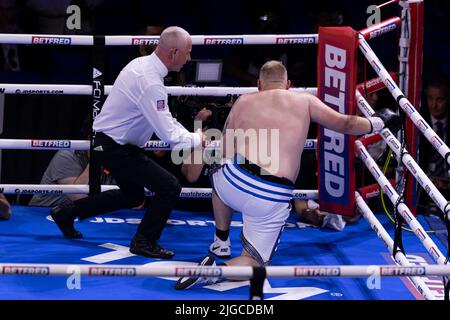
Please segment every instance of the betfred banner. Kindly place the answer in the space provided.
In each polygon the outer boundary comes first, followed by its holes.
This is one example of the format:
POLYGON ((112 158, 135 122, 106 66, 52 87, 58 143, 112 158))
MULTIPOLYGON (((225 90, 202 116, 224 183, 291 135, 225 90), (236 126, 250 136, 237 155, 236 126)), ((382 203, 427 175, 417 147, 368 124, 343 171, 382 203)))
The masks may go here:
MULTIPOLYGON (((349 27, 321 27, 319 31, 318 70, 318 97, 331 108, 343 114, 355 114, 355 99, 357 64, 358 35, 356 31, 349 27)), ((318 177, 320 210, 325 212, 354 216, 355 194, 354 143, 356 137, 336 132, 324 127, 319 126, 318 145, 319 160, 318 177)))

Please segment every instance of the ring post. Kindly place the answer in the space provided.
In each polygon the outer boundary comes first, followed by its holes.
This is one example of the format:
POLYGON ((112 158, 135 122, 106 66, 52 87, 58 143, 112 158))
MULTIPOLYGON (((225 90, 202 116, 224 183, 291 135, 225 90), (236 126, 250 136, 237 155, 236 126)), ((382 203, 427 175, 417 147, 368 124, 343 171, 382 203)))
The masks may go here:
MULTIPOLYGON (((318 65, 318 97, 330 107, 341 113, 354 115, 356 113, 355 100, 357 65, 358 33, 350 27, 320 27, 319 32, 318 65)), ((354 146, 355 136, 341 134, 319 126, 318 141, 318 152, 319 156, 318 173, 319 199, 322 211, 350 216, 354 216, 355 196, 354 146)))
MULTIPOLYGON (((420 110, 421 94, 422 69, 423 51, 423 26, 424 2, 410 3, 406 1, 399 1, 402 8, 402 19, 410 18, 403 21, 404 27, 402 30, 402 39, 400 43, 400 47, 407 46, 407 66, 403 69, 406 74, 405 81, 406 97, 418 111, 420 110), (409 28, 409 42, 406 46, 403 39, 403 30, 409 28), (409 26, 406 22, 409 21, 409 26)), ((418 132, 416 126, 410 121, 406 121, 406 128, 407 144, 409 147, 409 151, 412 157, 417 161, 418 159, 418 132)), ((414 179, 409 179, 406 188, 405 196, 407 205, 411 208, 412 212, 416 215, 417 193, 417 181, 414 179)), ((401 66, 403 61, 400 61, 401 66)))
MULTIPOLYGON (((92 101, 92 124, 96 117, 101 111, 105 99, 104 72, 105 36, 94 36, 93 57, 93 66, 92 101)), ((96 133, 92 129, 92 133, 90 138, 89 177, 89 195, 97 194, 101 192, 100 179, 100 165, 96 159, 93 145, 96 133)))

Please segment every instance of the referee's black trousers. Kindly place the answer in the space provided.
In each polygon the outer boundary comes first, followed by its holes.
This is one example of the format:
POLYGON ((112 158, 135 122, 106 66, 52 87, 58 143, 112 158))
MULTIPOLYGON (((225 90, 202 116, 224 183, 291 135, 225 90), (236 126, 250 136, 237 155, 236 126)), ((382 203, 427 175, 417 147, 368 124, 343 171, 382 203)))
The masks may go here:
POLYGON ((144 154, 142 149, 134 146, 117 144, 114 140, 102 133, 97 133, 94 143, 94 147, 103 151, 94 151, 97 160, 104 168, 108 170, 121 190, 113 190, 104 192, 81 199, 74 202, 75 207, 73 213, 82 220, 101 214, 121 209, 137 207, 144 202, 144 187, 155 193, 150 205, 146 211, 137 231, 141 235, 151 241, 155 241, 159 239, 171 212, 179 197, 181 190, 181 186, 177 178, 144 154))

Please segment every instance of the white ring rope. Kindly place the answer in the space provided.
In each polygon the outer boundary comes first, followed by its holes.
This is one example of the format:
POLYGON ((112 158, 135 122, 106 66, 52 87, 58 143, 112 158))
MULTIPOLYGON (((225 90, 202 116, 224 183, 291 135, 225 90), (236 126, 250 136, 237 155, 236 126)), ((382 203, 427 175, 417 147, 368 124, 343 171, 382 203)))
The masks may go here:
MULTIPOLYGON (((262 35, 191 35, 193 45, 281 45, 285 44, 306 45, 318 43, 318 34, 284 34, 280 35, 268 34, 262 35)), ((26 44, 55 45, 70 45, 93 46, 93 35, 69 35, 15 34, 0 34, 0 44, 26 44)), ((159 36, 130 35, 120 36, 105 36, 105 46, 149 45, 156 45, 159 41, 159 36)))
MULTIPOLYGON (((441 211, 445 213, 447 204, 448 203, 446 199, 412 157, 406 150, 401 148, 401 144, 389 129, 385 128, 380 133, 380 135, 383 139, 395 153, 399 162, 401 161, 416 179, 433 201, 437 204, 441 211), (403 153, 402 160, 400 158, 403 153)), ((357 102, 359 109, 367 118, 374 114, 374 111, 362 95, 358 92, 356 92, 357 102)))
MULTIPOLYGON (((400 202, 398 206, 398 211, 417 236, 427 250, 437 263, 444 265, 446 262, 446 258, 441 252, 437 246, 428 235, 416 218, 411 212, 404 202, 400 202)), ((389 181, 382 172, 375 161, 370 155, 362 143, 358 140, 355 140, 356 152, 379 184, 383 191, 394 205, 398 202, 399 196, 394 187, 390 183, 389 181)))
POLYGON ((450 164, 450 149, 435 132, 425 121, 418 111, 414 107, 404 95, 390 75, 388 71, 384 67, 367 42, 361 34, 359 37, 359 47, 377 74, 382 78, 385 85, 399 105, 404 111, 415 125, 445 160, 446 162, 450 164))
MULTIPOLYGON (((0 184, 0 193, 7 194, 43 194, 47 195, 64 194, 89 194, 89 185, 67 185, 23 184, 0 184)), ((186 198, 211 198, 212 194, 212 188, 183 188, 179 197, 186 198)), ((314 200, 318 200, 318 190, 302 190, 298 189, 293 191, 293 198, 305 200, 309 199, 314 200)), ((114 185, 101 185, 101 192, 105 191, 119 189, 119 187, 114 185)), ((152 192, 146 189, 145 194, 148 196, 153 196, 152 192)))
MULTIPOLYGON (((51 264, 0 263, 0 274, 7 275, 26 275, 49 276, 67 276, 76 273, 83 276, 110 276, 135 277, 140 276, 181 277, 185 276, 200 277, 222 277, 226 278, 241 277, 246 277, 251 278, 253 275, 253 267, 241 266, 155 266, 129 265, 101 265, 51 264)), ((334 266, 269 266, 265 267, 267 277, 278 278, 312 278, 331 278, 344 277, 349 278, 378 276, 383 277, 426 276, 441 276, 450 275, 450 266, 443 266, 431 265, 423 266, 359 265, 350 266, 340 265, 334 266)))
MULTIPOLYGON (((51 95, 92 95, 92 85, 86 85, 40 84, 16 84, 0 83, 0 93, 5 94, 28 94, 51 95)), ((167 86, 167 91, 169 95, 178 96, 218 96, 225 97, 231 95, 240 95, 259 91, 257 87, 232 87, 210 86, 212 87, 167 86)), ((298 87, 288 89, 297 92, 305 92, 317 96, 317 88, 313 87, 307 88, 298 87)), ((105 96, 110 93, 112 86, 107 84, 105 87, 105 96)))
MULTIPOLYGON (((32 139, 0 139, 0 149, 27 150, 89 150, 90 146, 90 142, 87 140, 58 140, 32 139)), ((158 140, 151 140, 146 142, 143 148, 146 150, 172 150, 173 146, 165 142, 158 140)), ((317 139, 307 139, 304 146, 304 150, 316 150, 317 146, 317 139)), ((212 140, 206 143, 204 150, 220 149, 220 141, 216 140, 212 140)))
MULTIPOLYGON (((382 240, 390 252, 392 253, 394 246, 394 242, 383 226, 378 220, 375 216, 359 193, 355 191, 356 203, 357 206, 364 217, 368 222, 376 233, 378 237, 382 240)), ((413 276, 410 279, 418 290, 428 300, 434 300, 438 298, 434 295, 431 291, 422 278, 413 276)), ((401 251, 397 251, 394 257, 393 257, 396 262, 402 266, 408 267, 413 266, 406 257, 401 251)))

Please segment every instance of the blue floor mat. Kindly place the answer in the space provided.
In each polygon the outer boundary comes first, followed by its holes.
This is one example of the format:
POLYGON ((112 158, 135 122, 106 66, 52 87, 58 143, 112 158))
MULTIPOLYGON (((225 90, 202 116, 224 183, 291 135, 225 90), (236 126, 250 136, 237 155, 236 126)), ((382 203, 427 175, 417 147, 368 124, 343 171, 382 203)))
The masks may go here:
MULTIPOLYGON (((189 262, 195 263, 206 254, 214 232, 213 216, 211 212, 201 213, 174 211, 160 241, 162 246, 175 251, 174 262, 133 256, 128 251, 129 243, 144 212, 132 210, 124 210, 79 222, 75 225, 85 236, 79 240, 65 240, 49 217, 48 208, 14 206, 12 220, 0 222, 0 263, 37 263, 171 265, 189 262)), ((152 277, 147 278, 121 277, 81 277, 80 288, 74 287, 73 279, 61 276, 2 276, 0 286, 0 299, 57 299, 184 300, 247 300, 249 295, 248 281, 238 282, 227 281, 207 287, 198 286, 185 291, 176 291, 173 287, 176 279, 152 277)), ((374 265, 393 264, 384 245, 364 219, 338 232, 326 229, 313 228, 299 223, 292 214, 282 235, 280 244, 273 260, 273 265, 374 265)), ((369 289, 366 279, 340 278, 324 279, 278 278, 267 280, 265 284, 265 299, 282 300, 310 299, 315 300, 408 300, 421 299, 407 278, 382 278, 379 288, 369 289)), ((418 263, 433 263, 425 249, 414 234, 404 232, 403 236, 405 249, 410 259, 418 263)), ((239 237, 242 223, 241 214, 235 213, 230 234, 233 256, 239 255, 241 248, 239 237)), ((433 292, 443 294, 440 278, 431 278, 425 280, 434 286, 433 292)), ((393 228, 384 215, 376 215, 389 233, 393 235, 393 228)), ((445 254, 442 245, 433 234, 432 239, 445 254)), ((423 226, 428 225, 419 217, 423 226)))

